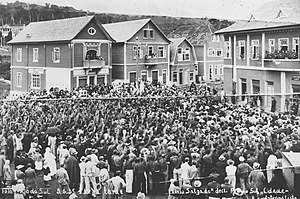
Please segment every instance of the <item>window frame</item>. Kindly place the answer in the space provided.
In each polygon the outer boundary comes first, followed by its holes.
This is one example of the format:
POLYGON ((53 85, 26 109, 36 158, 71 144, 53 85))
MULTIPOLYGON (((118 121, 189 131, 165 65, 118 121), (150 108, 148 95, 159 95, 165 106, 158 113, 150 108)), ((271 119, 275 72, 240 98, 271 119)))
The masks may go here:
POLYGON ((275 51, 276 50, 275 45, 275 39, 269 39, 269 52, 271 53, 275 51), (273 42, 273 45, 271 45, 271 42, 273 42), (272 50, 272 46, 274 49, 275 50, 272 50))
POLYGON ((215 55, 215 49, 213 47, 209 47, 208 50, 207 54, 208 52, 207 56, 210 57, 214 57, 215 55))
POLYGON ((148 32, 149 36, 148 34, 148 39, 155 39, 154 30, 155 29, 149 29, 148 32), (152 35, 151 37, 151 33, 152 31, 152 35))
POLYGON ((154 55, 155 54, 154 50, 154 46, 148 46, 148 50, 147 48, 148 52, 147 53, 148 57, 154 55), (150 54, 150 49, 152 49, 151 52, 152 50, 152 54, 150 54))
POLYGON ((148 29, 143 29, 143 39, 148 39, 148 29))
POLYGON ((145 82, 149 81, 148 80, 148 71, 146 70, 142 70, 141 73, 141 80, 145 82), (146 80, 143 80, 143 74, 144 76, 146 72, 146 80))
POLYGON ((226 58, 230 59, 231 57, 231 49, 230 42, 229 41, 225 41, 224 44, 225 54, 225 58, 226 58))
POLYGON ((297 50, 296 46, 298 46, 298 54, 300 49, 299 50, 300 43, 299 45, 300 40, 299 37, 293 37, 292 40, 292 50, 296 52, 297 52, 297 50), (298 41, 297 45, 296 43, 295 40, 296 41, 298 41))
POLYGON ((41 74, 36 73, 32 73, 31 76, 31 88, 34 89, 40 89, 41 87, 41 74), (35 79, 36 81, 36 82, 34 81, 35 79), (36 83, 37 85, 34 84, 36 83))
POLYGON ((185 49, 184 47, 183 54, 183 61, 190 61, 190 47, 186 47, 185 49), (186 57, 188 54, 188 60, 186 57))
POLYGON ((31 61, 35 62, 38 62, 39 60, 39 48, 33 48, 33 60, 31 61))
POLYGON ((189 77, 190 83, 192 81, 193 83, 194 79, 194 71, 192 69, 189 73, 189 77))
POLYGON ((278 50, 281 51, 281 47, 284 46, 288 47, 287 48, 287 52, 289 49, 289 38, 279 38, 278 41, 278 50), (281 45, 281 41, 283 40, 287 40, 287 45, 281 45))
POLYGON ((178 60, 179 61, 183 61, 183 50, 180 46, 177 50, 178 60), (179 51, 180 51, 180 52, 179 53, 179 51))
POLYGON ((60 63, 61 54, 60 51, 60 47, 54 47, 53 50, 53 58, 52 56, 53 63, 60 63), (56 57, 56 52, 58 55, 57 60, 56 57))
POLYGON ((17 72, 16 79, 16 87, 21 88, 22 86, 22 72, 17 72))
POLYGON ((142 50, 141 46, 135 46, 137 45, 133 46, 133 59, 136 60, 137 58, 138 55, 138 59, 142 59, 143 55, 142 54, 142 50))
POLYGON ((17 48, 16 61, 18 62, 22 62, 22 48, 17 48))
POLYGON ((257 39, 255 40, 251 40, 251 59, 254 60, 259 60, 259 56, 260 58, 259 53, 259 40, 257 39), (257 49, 255 55, 256 55, 254 59, 254 50, 256 46, 257 49), (254 42, 257 42, 257 45, 254 45, 254 42))
POLYGON ((177 71, 173 71, 172 74, 172 82, 177 82, 176 83, 178 82, 178 72, 177 71), (173 80, 175 79, 175 81, 173 80), (174 78, 174 77, 175 77, 175 78, 174 78))
POLYGON ((216 49, 216 56, 218 57, 222 57, 223 56, 223 52, 222 47, 221 49, 220 47, 216 49), (218 50, 220 53, 220 55, 218 55, 218 50))
POLYGON ((214 70, 213 72, 214 67, 211 63, 209 66, 209 71, 208 69, 209 72, 208 76, 209 78, 207 79, 212 80, 213 80, 214 76, 214 70))
POLYGON ((158 46, 157 49, 157 57, 160 58, 165 58, 166 57, 165 54, 165 47, 163 46, 158 46), (162 52, 162 56, 160 56, 160 52, 162 52), (162 48, 161 50, 159 49, 162 48))
POLYGON ((238 43, 238 54, 237 58, 241 60, 244 60, 245 58, 246 52, 246 50, 245 46, 246 48, 246 44, 245 40, 239 40, 238 43), (242 55, 242 48, 243 50, 243 58, 242 55))
POLYGON ((168 70, 164 69, 162 71, 162 78, 163 84, 166 84, 167 80, 167 71, 168 70))

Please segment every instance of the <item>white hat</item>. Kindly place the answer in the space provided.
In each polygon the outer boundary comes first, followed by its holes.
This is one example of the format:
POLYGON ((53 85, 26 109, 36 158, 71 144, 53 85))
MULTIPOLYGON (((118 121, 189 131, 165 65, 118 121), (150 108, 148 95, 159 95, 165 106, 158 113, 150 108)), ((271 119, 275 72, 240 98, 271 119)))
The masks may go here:
POLYGON ((240 156, 239 159, 240 162, 244 162, 245 160, 246 159, 242 156, 240 156))
POLYGON ((253 164, 253 168, 255 169, 259 169, 260 165, 259 163, 255 162, 253 164))

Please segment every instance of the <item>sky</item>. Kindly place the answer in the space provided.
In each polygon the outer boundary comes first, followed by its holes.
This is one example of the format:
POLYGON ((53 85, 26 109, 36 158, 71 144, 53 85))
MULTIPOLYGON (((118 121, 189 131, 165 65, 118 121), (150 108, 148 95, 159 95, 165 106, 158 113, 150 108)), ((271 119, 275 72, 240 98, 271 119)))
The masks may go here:
MULTIPOLYGON (((43 5, 46 3, 54 4, 64 6, 71 6, 77 9, 92 11, 98 13, 112 13, 125 14, 148 15, 158 15, 180 17, 206 17, 228 19, 245 19, 256 9, 263 5, 265 3, 273 0, 18 0, 23 2, 32 3, 43 5)), ((6 4, 8 2, 13 2, 16 0, 0 0, 1 4, 6 4)))

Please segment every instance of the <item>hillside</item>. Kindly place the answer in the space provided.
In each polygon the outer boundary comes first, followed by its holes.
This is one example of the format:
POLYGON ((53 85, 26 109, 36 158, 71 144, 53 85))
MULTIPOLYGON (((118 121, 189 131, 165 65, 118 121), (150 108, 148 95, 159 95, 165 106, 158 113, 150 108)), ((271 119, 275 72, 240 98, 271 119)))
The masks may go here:
POLYGON ((77 10, 72 7, 54 5, 50 4, 41 5, 24 3, 24 2, 17 1, 6 5, 0 4, 0 21, 1 25, 7 24, 12 25, 26 25, 31 22, 51 20, 89 15, 96 15, 96 19, 102 24, 118 22, 139 19, 147 18, 151 18, 166 35, 170 34, 172 32, 178 28, 184 26, 188 28, 191 26, 197 26, 197 24, 201 24, 205 21, 209 21, 214 30, 218 30, 222 28, 232 24, 233 23, 226 20, 210 19, 190 18, 159 16, 153 16, 131 15, 125 15, 106 13, 94 13, 86 11, 81 10, 77 10))

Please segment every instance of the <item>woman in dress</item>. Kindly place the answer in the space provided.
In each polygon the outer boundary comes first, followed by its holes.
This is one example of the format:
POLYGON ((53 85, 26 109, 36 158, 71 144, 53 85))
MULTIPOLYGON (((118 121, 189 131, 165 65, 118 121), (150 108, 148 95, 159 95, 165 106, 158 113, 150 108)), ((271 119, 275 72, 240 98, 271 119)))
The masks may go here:
POLYGON ((56 159, 55 155, 51 153, 51 150, 48 146, 46 149, 45 155, 44 153, 45 164, 49 166, 50 170, 50 175, 53 176, 55 175, 57 170, 56 162, 55 158, 56 159))

